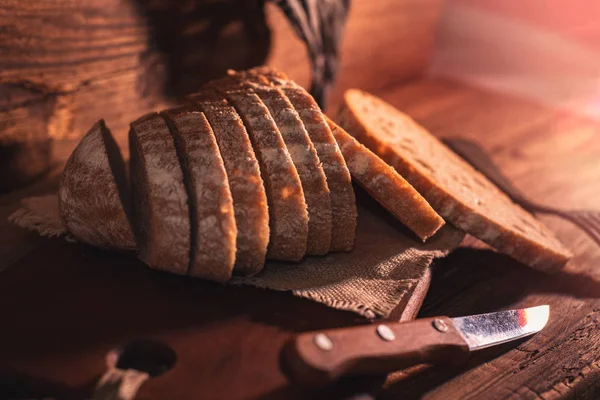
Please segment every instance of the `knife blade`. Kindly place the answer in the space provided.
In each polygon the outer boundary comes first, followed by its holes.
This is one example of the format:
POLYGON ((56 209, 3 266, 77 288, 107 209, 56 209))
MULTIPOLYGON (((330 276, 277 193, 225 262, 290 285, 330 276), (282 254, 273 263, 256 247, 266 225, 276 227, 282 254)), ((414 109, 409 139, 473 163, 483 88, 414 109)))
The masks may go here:
POLYGON ((543 329, 549 319, 549 305, 452 318, 446 317, 425 318, 403 323, 389 323, 328 330, 300 334, 285 344, 282 351, 283 371, 294 381, 304 385, 316 387, 325 385, 347 375, 361 375, 384 374, 419 364, 457 364, 465 362, 471 352, 511 341, 534 334, 543 329))

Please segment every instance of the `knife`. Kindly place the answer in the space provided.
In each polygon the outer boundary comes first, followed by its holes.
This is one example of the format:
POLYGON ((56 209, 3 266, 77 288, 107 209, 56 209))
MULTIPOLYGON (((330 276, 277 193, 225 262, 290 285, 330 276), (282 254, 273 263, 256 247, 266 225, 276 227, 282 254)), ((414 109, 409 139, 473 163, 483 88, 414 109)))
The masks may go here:
POLYGON ((426 318, 404 323, 391 323, 336 329, 300 334, 285 344, 282 351, 284 372, 294 381, 307 386, 318 387, 332 382, 343 376, 385 374, 419 364, 460 364, 468 359, 470 352, 501 344, 534 334, 543 329, 549 318, 549 305, 543 305, 535 307, 453 318, 443 317, 426 318))

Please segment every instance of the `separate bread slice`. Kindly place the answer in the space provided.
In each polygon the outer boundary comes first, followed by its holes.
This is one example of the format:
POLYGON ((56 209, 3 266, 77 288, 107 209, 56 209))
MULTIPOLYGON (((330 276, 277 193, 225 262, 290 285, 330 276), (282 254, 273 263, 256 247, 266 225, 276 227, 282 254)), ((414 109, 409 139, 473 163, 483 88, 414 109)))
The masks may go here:
POLYGON ((173 136, 181 164, 189 201, 191 232, 191 250, 189 275, 219 282, 226 282, 231 278, 235 260, 237 231, 231 193, 226 172, 214 134, 204 114, 193 107, 185 106, 162 112, 173 136))
POLYGON ((352 176, 375 200, 383 206, 395 217, 424 241, 434 235, 445 223, 426 200, 403 178, 390 166, 327 117, 328 123, 345 159, 352 176))
POLYGON ((271 86, 266 79, 250 70, 251 71, 238 72, 230 71, 229 75, 252 88, 267 107, 279 130, 290 154, 301 181, 309 218, 308 222, 307 255, 324 255, 330 250, 332 231, 332 216, 330 192, 327 183, 327 179, 317 153, 300 117, 289 100, 279 88, 271 86))
POLYGON ((267 255, 269 259, 285 261, 300 261, 306 253, 308 230, 308 215, 301 182, 295 167, 281 135, 269 111, 260 98, 243 84, 229 76, 221 79, 210 82, 206 87, 217 90, 225 96, 230 103, 234 106, 241 117, 246 127, 260 166, 269 206, 270 238, 267 255))
POLYGON ((247 132, 240 117, 233 107, 228 104, 221 95, 213 91, 207 90, 193 97, 197 105, 204 113, 214 133, 226 171, 232 197, 237 230, 236 245, 236 257, 234 273, 239 275, 250 276, 260 272, 264 266, 269 238, 269 215, 266 194, 258 163, 247 132))
POLYGON ((126 251, 135 251, 136 244, 128 215, 130 207, 130 195, 125 165, 118 147, 104 121, 100 119, 82 139, 68 160, 62 175, 58 193, 60 215, 68 231, 79 241, 102 248, 126 251))
POLYGON ((190 254, 190 229, 188 199, 184 185, 182 169, 177 155, 173 138, 164 119, 158 113, 150 113, 131 123, 129 135, 130 159, 130 167, 133 195, 133 226, 139 249, 139 257, 150 267, 183 275, 188 273, 190 254))
POLYGON ((531 267, 545 271, 557 271, 567 262, 571 254, 546 227, 529 213, 514 203, 491 182, 409 117, 379 98, 358 90, 350 90, 345 93, 342 109, 339 117, 340 125, 394 168, 423 195, 436 211, 450 223, 531 267))
POLYGON ((292 81, 284 74, 277 70, 267 67, 258 67, 251 70, 251 71, 264 77, 272 86, 280 88, 297 111, 308 133, 323 167, 330 193, 332 213, 332 240, 330 250, 335 251, 349 251, 353 248, 356 229, 357 217, 356 202, 350 174, 336 141, 322 112, 316 102, 307 91, 292 81))

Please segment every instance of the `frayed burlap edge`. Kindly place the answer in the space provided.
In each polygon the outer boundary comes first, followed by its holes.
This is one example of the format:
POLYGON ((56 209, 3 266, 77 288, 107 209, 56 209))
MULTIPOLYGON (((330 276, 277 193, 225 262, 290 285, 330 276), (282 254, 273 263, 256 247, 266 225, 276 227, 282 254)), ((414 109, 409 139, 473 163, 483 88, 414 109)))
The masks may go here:
POLYGON ((70 240, 74 240, 69 234, 60 217, 58 202, 58 198, 55 193, 50 195, 40 196, 25 198, 21 200, 21 207, 8 216, 8 221, 24 229, 37 232, 40 235, 46 237, 57 237, 64 236, 70 240))

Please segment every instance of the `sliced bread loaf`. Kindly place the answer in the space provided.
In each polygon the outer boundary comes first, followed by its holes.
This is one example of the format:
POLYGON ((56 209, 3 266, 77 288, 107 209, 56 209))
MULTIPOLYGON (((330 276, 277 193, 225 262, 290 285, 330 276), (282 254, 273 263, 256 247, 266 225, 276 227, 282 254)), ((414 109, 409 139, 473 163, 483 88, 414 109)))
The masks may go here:
POLYGON ((437 232, 445 223, 425 199, 404 179, 396 171, 331 120, 327 118, 331 130, 339 145, 348 167, 353 178, 379 203, 383 206, 395 217, 424 241, 437 232))
POLYGON ((213 130, 225 168, 233 201, 235 220, 237 229, 236 246, 236 259, 234 273, 246 276, 258 273, 264 266, 269 238, 269 215, 266 194, 260 172, 259 166, 247 132, 240 117, 233 107, 226 102, 221 95, 213 91, 207 90, 193 97, 199 108, 204 112, 213 130))
POLYGON ((101 248, 131 251, 137 249, 128 215, 130 207, 130 195, 125 165, 118 147, 104 121, 100 119, 82 139, 70 157, 63 172, 58 193, 60 215, 68 231, 78 240, 101 248))
POLYGON ((450 223, 531 267, 546 271, 557 271, 567 262, 571 254, 546 227, 530 214, 514 203, 486 178, 445 146, 436 138, 406 115, 377 97, 358 90, 350 90, 345 93, 343 106, 339 117, 340 125, 394 168, 423 195, 436 211, 450 223))
POLYGON ((206 87, 220 91, 235 108, 241 117, 246 127, 260 166, 261 174, 265 187, 269 207, 270 239, 267 254, 267 258, 275 260, 290 261, 300 261, 306 253, 308 230, 308 215, 301 182, 284 141, 268 109, 256 94, 245 85, 237 80, 229 77, 209 82, 206 87))
POLYGON ((225 283, 231 278, 235 260, 237 231, 234 215, 233 203, 226 172, 214 134, 204 114, 193 107, 187 106, 165 111, 161 113, 166 120, 175 141, 177 152, 182 163, 183 174, 189 200, 191 231, 191 251, 189 275, 225 283))
POLYGON ((330 250, 332 231, 332 222, 331 199, 326 176, 313 144, 300 117, 290 102, 280 89, 270 85, 266 79, 250 70, 243 72, 230 72, 230 76, 248 84, 268 108, 280 132, 290 154, 301 181, 308 212, 308 224, 307 255, 324 255, 330 250))
POLYGON ((336 141, 322 112, 316 102, 307 91, 292 81, 284 74, 274 69, 266 67, 258 67, 250 70, 254 73, 263 76, 270 85, 280 88, 297 111, 314 146, 322 165, 330 192, 332 215, 332 234, 331 251, 349 251, 353 248, 357 219, 357 213, 354 192, 352 187, 350 174, 336 141))
POLYGON ((183 175, 173 138, 163 118, 157 112, 146 115, 131 123, 129 135, 130 157, 130 167, 133 195, 133 225, 141 259, 150 267, 183 275, 188 273, 190 254, 190 229, 188 199, 184 184, 183 175))

